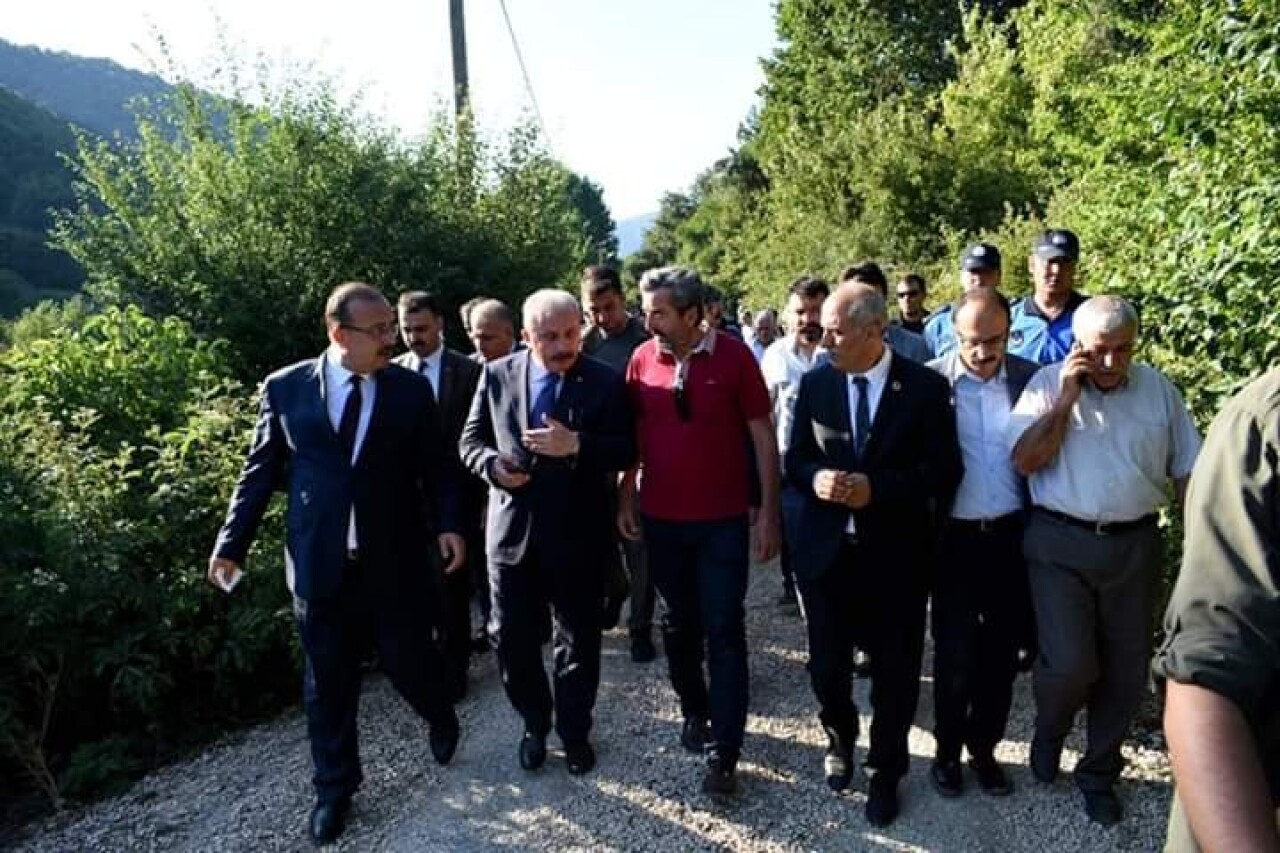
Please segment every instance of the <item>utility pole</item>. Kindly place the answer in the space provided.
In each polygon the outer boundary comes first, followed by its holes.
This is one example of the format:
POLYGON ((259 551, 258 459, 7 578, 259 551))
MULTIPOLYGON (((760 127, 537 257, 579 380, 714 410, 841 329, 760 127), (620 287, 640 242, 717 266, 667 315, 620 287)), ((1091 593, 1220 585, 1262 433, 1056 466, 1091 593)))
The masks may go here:
POLYGON ((450 0, 450 25, 452 40, 452 53, 456 119, 461 122, 469 107, 469 87, 464 14, 464 0, 450 0))

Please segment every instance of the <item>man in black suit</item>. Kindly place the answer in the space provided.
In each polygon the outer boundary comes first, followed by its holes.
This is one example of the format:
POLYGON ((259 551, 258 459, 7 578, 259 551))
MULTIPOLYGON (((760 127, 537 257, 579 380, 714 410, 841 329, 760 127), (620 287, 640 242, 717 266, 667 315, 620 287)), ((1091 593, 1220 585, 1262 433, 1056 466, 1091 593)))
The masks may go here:
POLYGON ((634 425, 621 373, 581 353, 581 309, 570 293, 545 289, 531 295, 524 304, 524 338, 529 348, 486 365, 462 436, 461 449, 465 466, 490 484, 486 534, 495 646, 507 696, 525 724, 517 755, 524 770, 536 770, 546 759, 545 739, 553 724, 564 745, 569 773, 584 774, 595 766, 595 753, 588 739, 599 678, 604 570, 616 549, 609 498, 619 471, 629 468, 635 461, 634 425), (549 615, 554 621, 554 698, 540 657, 549 615))
MULTIPOLYGON (((483 483, 465 472, 458 454, 458 444, 481 371, 481 364, 443 345, 444 316, 434 296, 418 290, 401 294, 397 307, 402 339, 409 351, 393 360, 429 380, 441 420, 444 443, 443 452, 456 475, 461 490, 462 514, 469 563, 473 568, 478 561, 483 565, 482 515, 484 495, 483 483)), ((447 665, 450 688, 456 700, 466 696, 467 672, 471 651, 470 570, 440 574, 442 614, 438 624, 440 645, 447 665)))
POLYGON ((449 572, 458 569, 466 555, 459 531, 456 484, 442 456, 440 425, 427 381, 389 362, 396 336, 394 313, 382 295, 368 284, 350 283, 337 287, 326 303, 325 318, 330 345, 324 354, 280 370, 265 379, 254 439, 209 562, 208 580, 230 592, 273 492, 279 483, 288 487, 285 565, 305 660, 304 698, 315 771, 316 803, 309 822, 312 839, 322 845, 340 836, 351 798, 362 779, 357 747, 356 715, 361 681, 360 659, 372 635, 384 669, 399 692, 430 724, 430 746, 438 763, 449 763, 458 742, 458 722, 441 681, 441 662, 420 604, 432 596, 431 559, 422 532, 434 530, 449 572))
POLYGON ((852 777, 852 749, 858 733, 858 714, 852 699, 852 651, 855 644, 870 652, 873 712, 868 766, 876 769, 867 794, 866 817, 875 826, 889 825, 898 813, 897 784, 908 769, 908 735, 918 699, 929 570, 933 556, 934 509, 949 502, 963 472, 948 384, 939 375, 894 353, 882 339, 888 319, 884 295, 872 286, 851 282, 841 285, 822 307, 823 344, 832 361, 803 375, 797 399, 791 441, 785 457, 786 475, 806 497, 798 519, 794 565, 809 632, 809 672, 830 746, 824 763, 828 784, 837 791, 848 787, 852 777))

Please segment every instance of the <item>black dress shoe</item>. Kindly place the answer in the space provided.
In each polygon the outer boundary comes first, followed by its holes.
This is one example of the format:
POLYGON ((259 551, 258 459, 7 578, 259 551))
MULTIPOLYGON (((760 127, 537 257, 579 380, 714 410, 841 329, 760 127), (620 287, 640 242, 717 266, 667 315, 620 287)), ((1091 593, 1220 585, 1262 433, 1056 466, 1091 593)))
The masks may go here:
POLYGON ((824 771, 828 787, 834 791, 842 791, 847 789, 851 783, 854 769, 853 756, 853 744, 856 738, 842 738, 833 728, 827 728, 828 748, 824 757, 824 771))
POLYGON ((899 809, 897 793, 898 777, 891 778, 878 771, 870 780, 865 811, 866 820, 872 825, 878 827, 888 826, 896 819, 899 809))
POLYGON ((1029 764, 1034 778, 1043 784, 1051 784, 1056 780, 1059 770, 1063 745, 1062 740, 1052 741, 1042 739, 1037 736, 1033 738, 1030 750, 1029 764))
POLYGON ((703 779, 702 788, 704 793, 714 796, 732 796, 737 790, 736 769, 734 765, 721 759, 718 755, 710 755, 707 761, 703 779))
POLYGON ((316 803, 311 813, 309 824, 309 831, 312 842, 317 846, 323 846, 332 843, 342 834, 345 828, 345 819, 350 807, 350 797, 344 797, 334 801, 316 803))
POLYGON ((684 720, 680 739, 682 746, 689 752, 702 755, 711 739, 710 727, 705 719, 698 717, 689 717, 684 720))
POLYGON ((638 634, 631 637, 631 647, 630 652, 631 660, 636 663, 645 663, 653 661, 657 654, 655 644, 649 635, 645 634, 638 634))
POLYGON ((529 731, 525 731, 519 745, 518 755, 521 768, 527 771, 533 771, 539 769, 544 764, 546 757, 546 750, 545 735, 539 735, 529 731))
POLYGON ((566 743, 564 748, 568 772, 573 775, 582 775, 591 771, 596 765, 596 757, 593 747, 586 740, 578 742, 566 743))
POLYGON ((1123 806, 1112 788, 1098 791, 1082 791, 1086 813, 1090 820, 1105 827, 1113 826, 1123 820, 1123 806))
POLYGON ((978 783, 984 793, 994 796, 1008 796, 1012 791, 1012 784, 1006 772, 992 757, 982 758, 970 758, 969 765, 976 775, 978 783))
POLYGON ((451 720, 430 726, 429 741, 430 748, 435 761, 440 765, 446 765, 450 763, 456 751, 460 737, 460 727, 456 716, 451 720))
POLYGON ((934 788, 944 797, 952 798, 960 796, 963 791, 963 784, 962 769, 958 760, 935 760, 931 766, 929 775, 934 788))

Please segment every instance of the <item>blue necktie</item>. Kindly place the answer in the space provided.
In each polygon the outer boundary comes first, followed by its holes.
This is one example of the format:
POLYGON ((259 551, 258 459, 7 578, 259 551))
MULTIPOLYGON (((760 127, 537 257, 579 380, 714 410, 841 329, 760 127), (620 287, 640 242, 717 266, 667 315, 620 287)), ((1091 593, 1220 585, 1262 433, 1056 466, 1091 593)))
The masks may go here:
POLYGON ((530 410, 529 427, 535 429, 545 427, 544 416, 552 416, 556 397, 556 390, 559 377, 553 373, 548 373, 542 378, 540 387, 530 410))
POLYGON ((871 425, 869 406, 868 381, 865 376, 853 376, 852 380, 858 394, 855 413, 855 429, 854 448, 857 459, 861 461, 869 436, 871 425))

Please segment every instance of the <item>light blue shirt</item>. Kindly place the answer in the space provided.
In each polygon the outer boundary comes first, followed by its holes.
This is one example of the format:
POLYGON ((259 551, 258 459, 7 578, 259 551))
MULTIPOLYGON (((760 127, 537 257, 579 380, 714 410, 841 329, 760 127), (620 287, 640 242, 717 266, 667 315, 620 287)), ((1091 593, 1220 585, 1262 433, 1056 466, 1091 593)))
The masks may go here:
POLYGON ((437 402, 440 398, 440 387, 444 348, 442 343, 436 350, 424 359, 411 352, 409 354, 409 367, 427 378, 430 382, 437 402))
POLYGON ((894 325, 889 325, 885 327, 884 339, 894 351, 898 355, 922 365, 928 362, 931 358, 929 348, 922 336, 900 326, 894 325))
POLYGON ((952 317, 952 307, 948 305, 940 308, 931 315, 926 322, 923 334, 924 339, 932 354, 933 358, 942 358, 957 348, 957 344, 952 317))
POLYGON ((952 383, 959 443, 964 464, 964 476, 958 488, 951 511, 951 517, 966 520, 994 519, 1021 510, 1024 503, 1023 481, 1014 468, 1007 441, 1008 424, 1011 412, 1006 366, 1002 365, 998 373, 986 382, 968 370, 956 357, 952 375, 946 377, 952 383))

